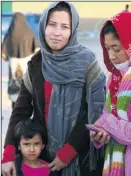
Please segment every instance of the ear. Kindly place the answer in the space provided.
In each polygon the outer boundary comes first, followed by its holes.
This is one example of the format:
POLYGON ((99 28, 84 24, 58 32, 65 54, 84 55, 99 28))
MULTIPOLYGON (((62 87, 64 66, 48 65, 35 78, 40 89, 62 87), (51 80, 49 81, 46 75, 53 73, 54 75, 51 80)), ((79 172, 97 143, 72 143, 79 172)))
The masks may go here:
POLYGON ((42 151, 44 149, 45 145, 43 143, 42 146, 42 151))
POLYGON ((20 150, 20 144, 18 147, 18 150, 20 150))

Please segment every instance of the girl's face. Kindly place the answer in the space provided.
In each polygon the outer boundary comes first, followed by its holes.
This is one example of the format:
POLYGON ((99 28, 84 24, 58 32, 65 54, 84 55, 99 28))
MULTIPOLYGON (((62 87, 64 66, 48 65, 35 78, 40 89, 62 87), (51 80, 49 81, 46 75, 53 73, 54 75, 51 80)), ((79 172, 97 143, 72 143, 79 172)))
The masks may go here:
POLYGON ((109 60, 110 59, 112 63, 116 64, 120 64, 123 63, 129 59, 127 54, 125 50, 120 41, 119 39, 118 41, 118 39, 114 37, 113 33, 109 33, 105 35, 104 38, 105 47, 107 50, 109 56, 109 60))
POLYGON ((57 53, 57 52, 65 47, 70 37, 71 33, 71 21, 70 17, 68 13, 64 11, 54 11, 56 12, 52 12, 49 18, 45 31, 45 40, 48 46, 49 46, 53 53, 57 53))
POLYGON ((20 145, 19 148, 23 157, 23 160, 27 163, 29 163, 33 161, 37 160, 37 159, 39 156, 41 152, 41 151, 44 147, 43 142, 42 144, 42 139, 40 135, 35 135, 33 138, 29 139, 27 139, 22 136, 20 141, 20 145))

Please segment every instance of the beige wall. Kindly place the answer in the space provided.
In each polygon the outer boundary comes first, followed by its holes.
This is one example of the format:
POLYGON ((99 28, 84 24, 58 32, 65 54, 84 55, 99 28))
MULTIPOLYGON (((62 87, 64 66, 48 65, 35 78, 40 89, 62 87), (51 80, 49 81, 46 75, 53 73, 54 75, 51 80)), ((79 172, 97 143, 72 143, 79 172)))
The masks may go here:
MULTIPOLYGON (((121 12, 125 8, 125 4, 129 4, 131 10, 131 2, 71 2, 74 4, 78 11, 80 15, 80 17, 84 18, 85 17, 92 17, 97 18, 95 17, 102 18, 107 18, 112 16, 116 14, 117 13, 121 12)), ((51 2, 20 2, 16 1, 18 2, 13 2, 13 3, 12 7, 14 12, 19 11, 27 13, 42 13, 43 11, 51 2)))

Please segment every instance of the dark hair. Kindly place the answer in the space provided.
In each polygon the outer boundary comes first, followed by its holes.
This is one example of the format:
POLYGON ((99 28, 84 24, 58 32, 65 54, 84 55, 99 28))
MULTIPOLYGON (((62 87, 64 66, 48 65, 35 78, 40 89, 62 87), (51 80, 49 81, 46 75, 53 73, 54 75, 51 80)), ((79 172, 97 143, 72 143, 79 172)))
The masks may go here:
POLYGON ((105 35, 111 33, 113 34, 116 39, 119 39, 119 37, 115 28, 111 21, 107 22, 107 23, 102 30, 102 37, 105 38, 105 35))
POLYGON ((48 12, 47 22, 48 24, 48 21, 50 17, 50 16, 53 12, 60 11, 64 11, 68 13, 70 17, 70 18, 72 22, 72 16, 71 12, 70 7, 66 2, 62 1, 58 3, 54 8, 50 9, 49 14, 48 12))
POLYGON ((127 10, 129 7, 129 5, 127 3, 125 7, 127 10))
POLYGON ((15 145, 18 147, 20 143, 21 138, 22 136, 27 139, 31 139, 32 138, 36 135, 37 135, 37 134, 41 136, 43 144, 45 144, 46 146, 47 142, 47 138, 46 131, 42 125, 37 122, 36 122, 32 119, 27 119, 29 120, 19 122, 16 126, 14 130, 14 137, 15 145))

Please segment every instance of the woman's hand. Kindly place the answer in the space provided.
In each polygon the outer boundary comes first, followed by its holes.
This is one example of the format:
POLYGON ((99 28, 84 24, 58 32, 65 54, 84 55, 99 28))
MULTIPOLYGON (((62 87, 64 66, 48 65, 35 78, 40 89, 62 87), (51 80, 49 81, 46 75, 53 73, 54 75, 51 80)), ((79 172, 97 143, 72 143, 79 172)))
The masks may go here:
POLYGON ((3 176, 16 176, 16 172, 15 165, 13 161, 9 161, 11 162, 3 163, 2 166, 2 172, 3 176))
POLYGON ((62 169, 68 165, 68 164, 63 163, 57 156, 48 166, 51 170, 52 171, 60 171, 58 170, 62 169))
POLYGON ((107 132, 103 129, 100 128, 100 132, 98 132, 90 131, 90 136, 91 140, 100 144, 107 144, 109 142, 110 138, 109 134, 107 133, 109 132, 107 132))

